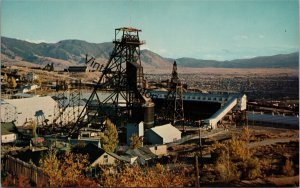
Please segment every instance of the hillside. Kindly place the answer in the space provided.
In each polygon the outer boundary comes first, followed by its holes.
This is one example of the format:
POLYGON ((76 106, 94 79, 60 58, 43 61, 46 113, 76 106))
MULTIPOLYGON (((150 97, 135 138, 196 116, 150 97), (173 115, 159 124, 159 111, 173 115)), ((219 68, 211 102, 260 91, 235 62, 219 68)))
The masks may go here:
POLYGON ((228 61, 203 60, 199 59, 189 58, 182 58, 176 59, 178 65, 184 67, 193 67, 202 68, 206 67, 227 68, 297 68, 299 65, 299 54, 300 53, 296 52, 295 53, 287 54, 282 54, 271 56, 264 56, 246 59, 239 59, 228 61))
MULTIPOLYGON (((3 63, 31 63, 44 66, 52 61, 57 68, 65 68, 71 65, 76 65, 84 63, 85 54, 95 57, 97 62, 103 64, 107 62, 109 58, 109 54, 113 51, 113 44, 109 42, 103 43, 91 43, 79 40, 65 40, 55 43, 40 43, 38 44, 16 39, 1 37, 1 58, 3 63)), ((299 52, 288 54, 282 54, 271 56, 258 57, 247 59, 241 59, 226 61, 205 60, 192 58, 180 58, 176 59, 178 66, 184 67, 201 68, 207 67, 224 68, 298 68, 299 64, 299 52)), ((141 59, 143 67, 148 68, 166 68, 172 66, 172 59, 163 57, 149 50, 141 50, 141 59)))

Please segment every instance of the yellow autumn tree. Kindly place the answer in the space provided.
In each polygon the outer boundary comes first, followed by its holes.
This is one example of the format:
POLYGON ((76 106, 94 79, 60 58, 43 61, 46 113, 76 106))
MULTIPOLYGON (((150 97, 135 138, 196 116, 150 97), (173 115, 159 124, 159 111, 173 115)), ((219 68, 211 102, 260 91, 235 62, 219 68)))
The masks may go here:
POLYGON ((60 168, 61 164, 56 155, 56 151, 54 150, 49 150, 49 151, 40 161, 40 166, 45 173, 49 176, 49 181, 50 187, 57 186, 61 185, 62 173, 61 169, 60 168))
POLYGON ((248 126, 244 126, 246 127, 243 127, 242 132, 241 139, 247 143, 249 143, 252 135, 251 131, 248 126))
POLYGON ((135 149, 142 147, 142 143, 140 137, 138 135, 134 134, 131 138, 130 136, 131 146, 132 147, 130 148, 135 149))
POLYGON ((226 143, 217 143, 213 145, 214 153, 218 154, 215 163, 215 169, 219 176, 222 181, 231 182, 229 181, 235 180, 240 178, 245 179, 253 179, 259 177, 261 172, 260 169, 260 164, 258 159, 252 155, 249 149, 247 144, 248 144, 251 137, 251 133, 248 127, 244 128, 240 137, 234 137, 226 143))
POLYGON ((7 81, 9 88, 15 89, 17 87, 17 83, 15 79, 16 78, 11 77, 10 79, 9 77, 7 81))
POLYGON ((100 136, 102 147, 105 151, 110 152, 114 152, 118 144, 118 134, 116 126, 111 122, 111 120, 107 118, 105 122, 105 128, 104 132, 100 134, 100 136))
POLYGON ((50 150, 47 155, 44 156, 40 161, 40 167, 42 168, 43 172, 47 174, 49 177, 49 181, 50 187, 72 187, 78 185, 78 181, 86 178, 84 174, 85 171, 89 164, 88 160, 86 155, 69 153, 64 154, 59 158, 57 157, 56 152, 55 150, 50 150))
POLYGON ((132 166, 126 165, 117 173, 110 173, 110 170, 107 168, 102 168, 103 172, 100 180, 100 184, 105 187, 183 187, 190 178, 185 178, 185 175, 191 173, 186 171, 188 170, 183 167, 184 166, 180 166, 176 169, 172 170, 160 164, 155 165, 157 166, 151 167, 141 167, 137 165, 132 166))

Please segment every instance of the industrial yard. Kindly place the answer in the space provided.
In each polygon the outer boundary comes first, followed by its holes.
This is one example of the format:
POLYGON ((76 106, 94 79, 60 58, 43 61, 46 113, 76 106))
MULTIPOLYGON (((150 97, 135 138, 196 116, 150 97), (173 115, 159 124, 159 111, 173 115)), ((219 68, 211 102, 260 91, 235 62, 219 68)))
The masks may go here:
POLYGON ((86 54, 84 66, 70 67, 64 70, 55 70, 52 63, 42 67, 2 66, 1 73, 1 158, 2 163, 1 176, 3 186, 25 186, 52 187, 61 186, 72 187, 77 186, 103 187, 153 186, 158 187, 241 186, 299 186, 299 76, 294 74, 282 74, 279 69, 273 74, 236 72, 232 73, 179 74, 181 67, 174 63, 167 73, 153 74, 145 73, 140 60, 140 46, 145 43, 138 38, 141 30, 129 27, 115 28, 114 48, 107 63, 102 65, 86 54))

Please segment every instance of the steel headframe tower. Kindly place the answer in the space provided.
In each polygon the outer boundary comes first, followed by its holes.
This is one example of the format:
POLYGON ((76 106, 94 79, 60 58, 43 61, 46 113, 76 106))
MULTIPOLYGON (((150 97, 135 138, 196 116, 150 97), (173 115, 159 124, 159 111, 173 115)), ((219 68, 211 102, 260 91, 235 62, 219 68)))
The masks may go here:
POLYGON ((177 66, 176 61, 174 61, 172 75, 169 87, 169 89, 168 93, 166 97, 166 106, 165 104, 166 110, 165 109, 166 114, 165 116, 166 120, 168 120, 172 121, 173 125, 180 123, 181 122, 183 126, 184 124, 184 118, 183 99, 183 86, 178 76, 177 70, 177 66))
POLYGON ((107 64, 102 70, 101 75, 83 110, 79 116, 72 132, 72 134, 89 123, 103 123, 99 121, 104 117, 119 117, 131 118, 133 109, 148 100, 143 94, 144 92, 143 82, 144 80, 140 57, 140 46, 146 42, 139 40, 139 33, 141 30, 135 28, 124 27, 115 29, 115 38, 113 42, 115 46, 107 64), (104 99, 100 99, 98 91, 108 91, 109 95, 104 99))

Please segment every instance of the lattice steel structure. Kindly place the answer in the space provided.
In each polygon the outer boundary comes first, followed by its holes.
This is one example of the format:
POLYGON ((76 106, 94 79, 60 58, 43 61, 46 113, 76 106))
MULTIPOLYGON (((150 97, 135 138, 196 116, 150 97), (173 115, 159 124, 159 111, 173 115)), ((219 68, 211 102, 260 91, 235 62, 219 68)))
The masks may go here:
POLYGON ((4 101, 1 101, 1 122, 12 122, 16 120, 17 120, 17 112, 16 107, 4 101))
POLYGON ((64 91, 57 93, 55 96, 55 100, 56 100, 58 104, 57 106, 54 110, 55 114, 55 118, 53 120, 53 124, 57 124, 62 126, 64 118, 63 117, 64 111, 66 110, 68 101, 66 93, 66 91, 64 91))
POLYGON ((55 96, 55 100, 56 100, 58 104, 56 108, 55 109, 55 117, 53 120, 53 124, 56 124, 61 126, 70 124, 76 122, 77 119, 80 112, 81 91, 80 86, 80 82, 76 89, 73 88, 72 90, 70 89, 67 90, 67 86, 64 80, 60 85, 58 83, 56 87, 61 88, 62 91, 58 91, 61 89, 57 89, 58 93, 55 96))
POLYGON ((102 124, 101 120, 105 117, 124 119, 130 120, 136 112, 133 112, 149 99, 143 95, 144 91, 143 80, 144 82, 143 69, 141 65, 140 54, 140 45, 144 44, 144 41, 140 41, 139 37, 139 33, 141 30, 133 28, 124 27, 115 29, 115 38, 113 42, 115 46, 107 64, 102 70, 102 73, 97 84, 95 85, 94 89, 89 98, 75 125, 75 127, 72 134, 78 131, 80 128, 85 126, 90 123, 95 124, 102 124), (102 90, 109 93, 108 97, 102 100, 99 94, 102 90))
POLYGON ((173 125, 182 124, 183 126, 184 122, 184 117, 183 98, 183 86, 178 76, 177 69, 177 65, 175 60, 173 66, 173 67, 171 80, 169 84, 169 90, 166 97, 165 108, 165 114, 164 116, 165 120, 171 121, 173 125))

